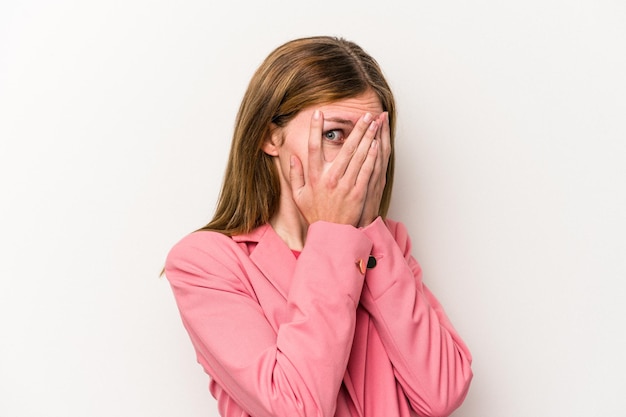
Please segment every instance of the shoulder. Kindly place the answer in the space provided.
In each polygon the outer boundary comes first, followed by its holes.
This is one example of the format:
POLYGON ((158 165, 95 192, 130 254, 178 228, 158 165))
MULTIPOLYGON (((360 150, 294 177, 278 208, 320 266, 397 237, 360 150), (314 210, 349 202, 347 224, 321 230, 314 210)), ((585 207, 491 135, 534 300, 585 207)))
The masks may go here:
POLYGON ((227 252, 236 246, 231 237, 218 232, 210 231, 195 231, 185 236, 176 243, 170 250, 167 256, 167 260, 192 257, 202 254, 210 255, 216 252, 227 252))
POLYGON ((406 230, 404 224, 399 221, 393 219, 387 218, 385 218, 384 221, 385 224, 389 230, 393 235, 399 230, 406 230))
POLYGON ((387 218, 384 221, 384 222, 393 238, 405 254, 411 251, 411 241, 406 226, 402 222, 387 218))
POLYGON ((408 239, 408 232, 406 226, 402 222, 389 218, 385 218, 383 221, 389 231, 396 240, 399 238, 402 239, 408 239))
POLYGON ((205 273, 211 271, 220 271, 237 269, 241 262, 241 258, 246 255, 239 246, 231 237, 215 231, 195 231, 185 236, 176 243, 170 250, 167 255, 165 263, 165 273, 168 278, 175 277, 179 272, 196 273, 205 273))

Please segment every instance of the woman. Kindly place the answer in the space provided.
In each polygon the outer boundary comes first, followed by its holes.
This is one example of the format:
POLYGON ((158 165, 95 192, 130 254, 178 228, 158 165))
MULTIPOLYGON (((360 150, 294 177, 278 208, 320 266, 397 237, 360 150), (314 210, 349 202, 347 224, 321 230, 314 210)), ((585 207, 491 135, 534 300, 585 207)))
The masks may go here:
POLYGON ((203 228, 183 238, 169 253, 165 269, 185 326, 196 350, 198 360, 210 377, 210 387, 222 416, 448 416, 464 399, 472 377, 470 353, 450 323, 439 303, 422 283, 420 266, 411 255, 411 244, 404 225, 384 218, 389 206, 393 176, 393 145, 395 113, 394 97, 376 61, 353 42, 330 37, 312 37, 289 41, 272 52, 254 74, 240 107, 223 186, 213 220, 203 228))

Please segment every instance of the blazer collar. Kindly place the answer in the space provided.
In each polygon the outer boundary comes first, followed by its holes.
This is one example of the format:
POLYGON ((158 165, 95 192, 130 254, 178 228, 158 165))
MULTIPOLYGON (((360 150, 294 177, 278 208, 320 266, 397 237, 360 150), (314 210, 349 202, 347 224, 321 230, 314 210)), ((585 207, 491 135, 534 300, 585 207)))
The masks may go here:
POLYGON ((257 228, 246 234, 238 235, 231 237, 235 242, 248 244, 250 248, 250 259, 261 271, 264 275, 284 297, 286 300, 289 290, 296 264, 296 259, 291 250, 268 223, 257 228))

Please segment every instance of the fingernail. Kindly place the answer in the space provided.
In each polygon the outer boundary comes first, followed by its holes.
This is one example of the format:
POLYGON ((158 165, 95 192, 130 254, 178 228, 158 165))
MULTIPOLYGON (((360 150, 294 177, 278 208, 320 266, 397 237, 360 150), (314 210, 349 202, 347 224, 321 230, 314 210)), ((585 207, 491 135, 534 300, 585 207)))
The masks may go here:
POLYGON ((320 118, 320 112, 319 110, 315 110, 313 116, 314 119, 316 120, 320 118))
POLYGON ((369 130, 376 130, 378 126, 377 125, 376 121, 373 121, 369 126, 369 130))
POLYGON ((372 115, 370 113, 366 113, 364 117, 364 121, 367 123, 371 122, 372 120, 372 115))
POLYGON ((374 139, 371 144, 371 148, 373 149, 377 148, 378 144, 377 140, 375 139, 374 139))

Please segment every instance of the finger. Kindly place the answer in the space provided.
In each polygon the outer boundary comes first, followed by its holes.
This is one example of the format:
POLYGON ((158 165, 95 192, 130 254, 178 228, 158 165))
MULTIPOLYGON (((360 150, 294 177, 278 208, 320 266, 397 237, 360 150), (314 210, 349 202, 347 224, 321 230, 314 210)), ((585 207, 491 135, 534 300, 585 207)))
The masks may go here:
POLYGON ((372 121, 369 126, 358 145, 357 149, 349 163, 344 176, 355 181, 364 162, 368 156, 372 143, 377 134, 379 126, 377 121, 372 121))
MULTIPOLYGON (((355 126, 343 144, 341 149, 334 160, 331 168, 334 175, 340 177, 344 175, 347 168, 359 147, 360 143, 367 131, 373 121, 373 116, 369 113, 367 113, 358 120, 355 126)), ((370 143, 367 143, 365 150, 369 147, 370 143)))
POLYGON ((382 112, 377 119, 380 126, 376 134, 376 138, 379 146, 383 145, 383 149, 379 149, 379 151, 377 154, 374 171, 372 175, 373 180, 370 180, 370 184, 369 189, 375 188, 378 178, 385 169, 384 164, 384 145, 382 135, 383 137, 383 131, 385 120, 386 113, 382 112))
POLYGON ((297 156, 293 155, 290 158, 290 165, 289 176, 292 193, 294 196, 305 184, 305 180, 302 163, 297 156))
POLYGON ((376 139, 381 147, 378 152, 375 170, 372 177, 376 177, 377 181, 372 181, 371 188, 374 188, 378 184, 380 176, 385 176, 386 172, 388 157, 387 149, 389 149, 389 134, 388 113, 384 112, 380 114, 378 119, 380 124, 376 139))
MULTIPOLYGON (((368 186, 368 198, 375 194, 375 190, 379 182, 381 175, 383 171, 383 154, 382 149, 378 149, 375 161, 374 162, 374 166, 373 170, 368 186)), ((381 142, 379 138, 374 140, 377 144, 378 147, 380 147, 381 142)))
POLYGON ((382 123, 380 131, 381 145, 382 148, 380 153, 383 160, 383 165, 382 167, 383 171, 383 175, 386 175, 386 172, 391 152, 391 137, 389 121, 389 116, 388 112, 384 112, 384 119, 382 123))
POLYGON ((374 170, 376 162, 377 156, 380 150, 379 145, 377 140, 372 140, 368 148, 368 151, 365 159, 359 170, 355 183, 355 189, 367 189, 374 170))
POLYGON ((308 174, 315 176, 322 171, 323 167, 324 159, 322 150, 323 122, 324 117, 322 112, 318 110, 315 110, 312 116, 308 141, 308 174))

